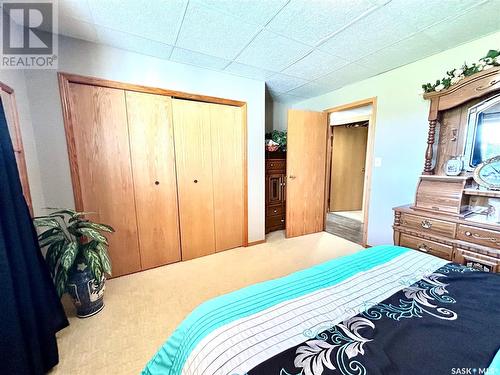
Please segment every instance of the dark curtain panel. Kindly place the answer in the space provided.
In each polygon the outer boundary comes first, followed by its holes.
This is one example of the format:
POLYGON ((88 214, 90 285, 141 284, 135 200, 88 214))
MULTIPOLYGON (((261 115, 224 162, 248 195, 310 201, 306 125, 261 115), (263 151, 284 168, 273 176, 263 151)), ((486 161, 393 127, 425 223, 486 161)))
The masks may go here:
POLYGON ((0 102, 0 359, 0 373, 21 375, 28 374, 43 374, 58 363, 58 353, 55 333, 69 324, 57 295, 37 241, 36 235, 22 191, 13 148, 9 134, 3 107, 0 102))

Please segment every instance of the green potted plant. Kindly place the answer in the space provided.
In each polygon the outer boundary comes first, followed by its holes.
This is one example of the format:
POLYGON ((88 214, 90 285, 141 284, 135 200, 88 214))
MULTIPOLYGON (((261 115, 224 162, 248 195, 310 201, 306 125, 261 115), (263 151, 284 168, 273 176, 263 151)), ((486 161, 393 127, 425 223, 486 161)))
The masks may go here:
POLYGON ((43 228, 38 235, 38 240, 41 248, 46 248, 45 258, 54 281, 58 293, 60 297, 66 292, 70 293, 76 308, 78 317, 82 318, 91 316, 99 312, 104 307, 103 300, 104 287, 106 275, 111 275, 111 264, 108 253, 108 240, 102 233, 111 233, 115 230, 109 225, 96 223, 85 218, 89 213, 79 212, 69 209, 54 212, 49 215, 34 218, 34 225, 38 228, 43 228))
POLYGON ((282 151, 286 151, 287 147, 287 132, 285 131, 273 130, 270 134, 270 140, 271 140, 278 145, 281 150, 282 151))

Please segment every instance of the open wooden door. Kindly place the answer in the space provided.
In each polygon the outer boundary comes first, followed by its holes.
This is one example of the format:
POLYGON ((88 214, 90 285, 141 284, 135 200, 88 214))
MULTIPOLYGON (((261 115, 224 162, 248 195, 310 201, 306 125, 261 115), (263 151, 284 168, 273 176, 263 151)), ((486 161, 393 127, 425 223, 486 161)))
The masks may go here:
POLYGON ((322 112, 314 112, 294 110, 288 110, 287 178, 286 237, 293 237, 318 232, 324 230, 325 209, 324 205, 325 201, 326 152, 327 130, 327 114, 322 112))
POLYGON ((329 212, 362 210, 363 206, 364 183, 365 177, 365 166, 368 135, 368 127, 357 127, 333 126, 333 140, 331 170, 330 199, 329 212))

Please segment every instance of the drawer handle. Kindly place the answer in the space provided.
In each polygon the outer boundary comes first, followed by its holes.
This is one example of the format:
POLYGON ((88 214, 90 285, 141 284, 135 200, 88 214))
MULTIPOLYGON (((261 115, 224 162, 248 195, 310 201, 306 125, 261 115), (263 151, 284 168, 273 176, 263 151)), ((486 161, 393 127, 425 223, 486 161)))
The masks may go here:
POLYGON ((270 166, 273 167, 275 165, 272 163, 270 163, 270 166))
POLYGON ((284 222, 286 220, 282 219, 281 218, 281 222, 284 222))
POLYGON ((432 227, 432 222, 431 222, 428 220, 422 220, 421 224, 422 228, 427 229, 433 228, 432 227))
POLYGON ((473 233, 469 231, 465 231, 467 232, 464 232, 465 236, 470 237, 472 237, 479 240, 485 240, 494 243, 498 245, 500 242, 497 238, 493 237, 484 237, 476 233, 473 233))
POLYGON ((428 250, 432 250, 427 246, 428 245, 422 244, 418 246, 418 250, 422 251, 423 252, 427 253, 430 251, 428 250))
POLYGON ((274 208, 273 213, 277 213, 277 209, 275 209, 274 208))

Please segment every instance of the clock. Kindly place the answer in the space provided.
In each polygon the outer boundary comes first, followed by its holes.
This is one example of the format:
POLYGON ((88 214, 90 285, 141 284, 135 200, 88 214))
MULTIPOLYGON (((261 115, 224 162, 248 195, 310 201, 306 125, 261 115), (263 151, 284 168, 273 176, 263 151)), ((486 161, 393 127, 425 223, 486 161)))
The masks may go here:
POLYGON ((500 190, 500 155, 487 160, 476 167, 474 171, 474 180, 480 185, 489 189, 494 190, 500 190))

